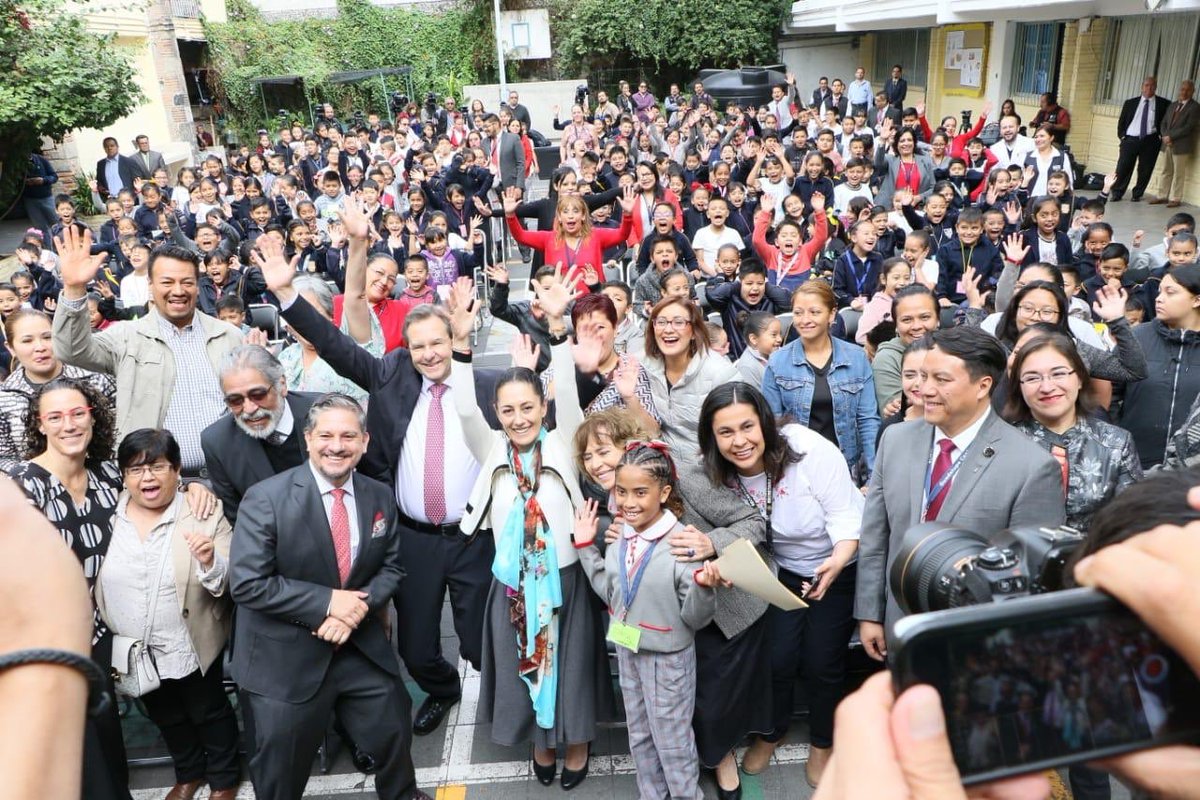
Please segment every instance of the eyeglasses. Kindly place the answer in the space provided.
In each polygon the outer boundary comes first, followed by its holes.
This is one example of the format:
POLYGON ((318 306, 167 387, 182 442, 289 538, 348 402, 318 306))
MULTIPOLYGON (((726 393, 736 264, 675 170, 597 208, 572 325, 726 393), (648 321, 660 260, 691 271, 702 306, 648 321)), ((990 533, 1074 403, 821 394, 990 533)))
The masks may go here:
POLYGON ((1047 374, 1029 373, 1022 375, 1019 381, 1020 385, 1027 387, 1035 387, 1047 382, 1058 385, 1064 384, 1075 372, 1073 369, 1061 368, 1053 370, 1047 374))
POLYGON ((654 320, 654 327, 657 329, 673 328, 677 330, 681 330, 691 325, 691 320, 680 317, 669 319, 663 317, 659 317, 654 320))
POLYGON ((240 410, 247 398, 257 405, 261 405, 262 401, 266 399, 274 388, 269 386, 267 387, 258 387, 248 390, 245 395, 239 394, 225 395, 224 400, 228 408, 234 411, 240 410))
POLYGON ((134 479, 140 479, 149 475, 160 478, 169 473, 172 468, 171 464, 167 462, 156 462, 151 464, 144 464, 128 467, 124 471, 127 477, 134 479))
POLYGON ((1051 320, 1056 319, 1059 315, 1059 309, 1052 307, 1046 307, 1038 308, 1029 304, 1022 303, 1018 307, 1018 311, 1022 314, 1028 317, 1034 317, 1043 320, 1051 320))
POLYGON ((76 424, 81 423, 89 418, 92 411, 92 407, 78 407, 62 412, 52 412, 39 416, 42 423, 49 426, 56 427, 63 425, 67 419, 76 424))

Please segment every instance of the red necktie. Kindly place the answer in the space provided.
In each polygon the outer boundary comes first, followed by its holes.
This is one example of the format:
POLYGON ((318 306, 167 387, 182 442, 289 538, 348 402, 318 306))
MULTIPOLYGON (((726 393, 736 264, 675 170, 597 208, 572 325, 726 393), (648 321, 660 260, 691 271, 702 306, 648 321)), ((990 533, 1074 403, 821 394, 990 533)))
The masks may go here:
MULTIPOLYGON (((940 451, 934 463, 931 473, 929 492, 933 490, 951 468, 953 462, 951 456, 955 446, 951 439, 944 438, 937 441, 940 451)), ((952 480, 946 482, 936 495, 927 499, 926 521, 935 520, 949 492, 952 480)))
POLYGON ((350 573, 351 561, 351 541, 348 512, 344 500, 345 490, 341 488, 333 488, 332 493, 333 499, 330 525, 341 586, 345 585, 350 573))
POLYGON ((440 525, 445 520, 447 511, 444 490, 444 473, 443 454, 445 442, 444 427, 444 413, 442 405, 442 398, 448 388, 445 384, 435 384, 430 387, 432 399, 428 415, 425 448, 425 464, 424 509, 431 524, 440 525))

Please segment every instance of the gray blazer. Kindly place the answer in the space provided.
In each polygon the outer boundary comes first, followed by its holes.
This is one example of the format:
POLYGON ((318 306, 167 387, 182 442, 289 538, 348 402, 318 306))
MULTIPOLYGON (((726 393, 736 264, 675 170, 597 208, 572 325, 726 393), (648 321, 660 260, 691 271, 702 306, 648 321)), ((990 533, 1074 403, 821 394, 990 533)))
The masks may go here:
POLYGON ((499 145, 499 166, 501 187, 506 188, 514 186, 524 189, 526 168, 524 148, 520 137, 507 131, 503 131, 500 135, 499 145))
MULTIPOLYGON (((892 207, 892 199, 896 189, 896 184, 900 169, 900 158, 889 153, 885 147, 877 146, 873 165, 875 172, 881 179, 875 203, 889 209, 892 207)), ((935 167, 931 159, 926 155, 916 154, 914 158, 920 175, 917 195, 923 200, 932 192, 935 182, 934 177, 935 167)))
MULTIPOLYGON (((1055 458, 991 411, 955 478, 937 520, 986 534, 1019 525, 1057 526, 1065 522, 1065 505, 1060 468, 1055 458)), ((921 419, 890 426, 883 434, 865 503, 859 549, 855 610, 855 619, 886 623, 888 627, 903 615, 887 584, 890 567, 905 531, 921 521, 921 504, 927 459, 934 446, 934 427, 921 419)))
POLYGON ((152 179, 154 171, 160 168, 167 169, 166 163, 161 152, 151 150, 146 153, 144 158, 140 150, 135 149, 134 153, 129 157, 132 162, 135 175, 146 180, 152 179))
MULTIPOLYGON (((679 453, 675 459, 679 475, 679 487, 686 511, 680 520, 684 525, 692 525, 709 536, 718 554, 739 538, 747 539, 756 546, 772 571, 776 570, 773 560, 765 549, 767 531, 765 522, 755 509, 750 507, 732 488, 712 485, 703 470, 699 454, 679 453)), ((714 622, 727 638, 732 638, 758 620, 766 611, 768 603, 740 589, 722 589, 716 596, 717 607, 714 622)))
MULTIPOLYGON (((1195 152, 1195 137, 1197 126, 1200 122, 1200 104, 1194 99, 1190 99, 1183 107, 1176 117, 1176 112, 1179 106, 1178 100, 1172 102, 1166 111, 1160 130, 1161 135, 1171 137, 1171 147, 1173 152, 1178 155, 1189 155, 1195 152)), ((1163 149, 1168 146, 1164 144, 1163 149)))

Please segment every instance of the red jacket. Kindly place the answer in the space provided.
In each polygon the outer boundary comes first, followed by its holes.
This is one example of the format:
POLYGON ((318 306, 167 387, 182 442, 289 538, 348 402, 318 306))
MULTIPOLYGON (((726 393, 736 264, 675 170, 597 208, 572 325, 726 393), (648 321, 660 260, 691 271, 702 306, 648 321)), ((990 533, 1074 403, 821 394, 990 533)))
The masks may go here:
MULTIPOLYGON (((627 216, 632 219, 632 231, 628 236, 626 244, 631 247, 642 242, 647 234, 642 221, 642 206, 644 202, 643 195, 639 192, 636 200, 634 210, 627 216)), ((675 213, 674 227, 678 230, 683 231, 683 213, 679 199, 670 189, 665 189, 661 200, 656 202, 666 202, 671 204, 675 213)))
MULTIPOLYGON (((603 260, 603 250, 618 244, 629 236, 633 215, 625 215, 619 229, 594 228, 589 236, 583 239, 576 250, 569 249, 563 240, 556 238, 555 231, 527 231, 516 216, 507 216, 506 221, 512 236, 519 244, 536 248, 542 252, 545 264, 559 264, 563 274, 573 266, 592 267, 601 281, 604 281, 603 260)), ((584 276, 580 274, 576 283, 577 289, 586 293, 588 289, 584 276)))

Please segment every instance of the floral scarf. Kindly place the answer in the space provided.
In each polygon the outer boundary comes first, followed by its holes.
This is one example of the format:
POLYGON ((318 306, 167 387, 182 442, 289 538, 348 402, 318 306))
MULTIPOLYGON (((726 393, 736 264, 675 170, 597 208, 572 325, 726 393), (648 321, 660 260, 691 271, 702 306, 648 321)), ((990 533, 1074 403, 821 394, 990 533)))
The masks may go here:
POLYGON ((524 503, 513 504, 498 539, 493 574, 506 588, 510 619, 516 633, 519 675, 528 687, 538 726, 544 729, 554 729, 557 691, 557 666, 558 610, 562 604, 562 592, 554 539, 549 534, 547 521, 537 498, 542 466, 542 445, 547 433, 543 428, 525 464, 520 453, 509 443, 508 462, 524 503))

